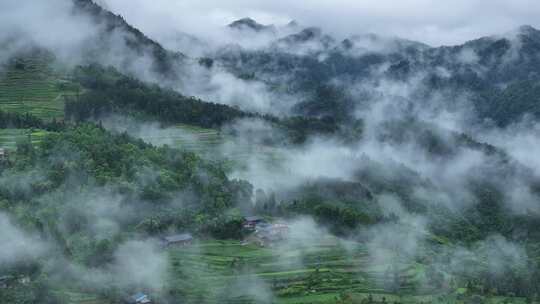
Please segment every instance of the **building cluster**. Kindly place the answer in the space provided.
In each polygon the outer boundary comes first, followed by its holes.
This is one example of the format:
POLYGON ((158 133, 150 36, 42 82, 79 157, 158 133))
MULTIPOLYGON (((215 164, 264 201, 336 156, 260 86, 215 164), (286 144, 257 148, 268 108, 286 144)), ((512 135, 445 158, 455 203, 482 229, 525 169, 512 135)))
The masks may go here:
POLYGON ((286 239, 289 233, 289 226, 284 223, 270 223, 262 217, 256 216, 248 216, 244 218, 244 223, 243 227, 250 233, 249 237, 247 238, 247 242, 255 242, 261 246, 266 247, 271 246, 277 243, 286 239))

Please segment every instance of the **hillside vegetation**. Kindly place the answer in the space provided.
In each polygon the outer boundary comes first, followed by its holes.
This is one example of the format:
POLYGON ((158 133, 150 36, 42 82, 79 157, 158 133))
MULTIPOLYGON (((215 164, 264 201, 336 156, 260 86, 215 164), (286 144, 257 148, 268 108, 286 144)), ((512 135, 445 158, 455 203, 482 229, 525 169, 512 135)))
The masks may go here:
POLYGON ((207 44, 204 58, 189 58, 179 51, 169 49, 92 0, 71 0, 59 14, 62 25, 76 23, 80 41, 74 42, 68 34, 67 50, 20 35, 1 48, 0 81, 0 304, 125 304, 134 293, 149 297, 154 304, 256 304, 540 304, 540 164, 537 160, 540 111, 540 30, 523 26, 509 38, 487 37, 451 47, 434 47, 402 39, 360 35, 340 41, 318 28, 289 24, 283 36, 279 27, 260 24, 246 17, 223 29, 268 42, 255 49, 240 44, 207 44), (78 50, 67 58, 64 51, 78 50), (9 54, 14 46, 22 48, 9 54))

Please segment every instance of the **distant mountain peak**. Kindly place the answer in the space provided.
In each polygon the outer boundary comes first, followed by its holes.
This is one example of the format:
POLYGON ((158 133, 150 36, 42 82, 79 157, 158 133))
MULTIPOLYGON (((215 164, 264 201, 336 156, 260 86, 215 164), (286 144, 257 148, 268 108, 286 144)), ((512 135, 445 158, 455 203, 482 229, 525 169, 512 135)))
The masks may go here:
POLYGON ((322 35, 322 31, 321 28, 315 27, 308 27, 299 33, 309 39, 320 36, 322 35))
POLYGON ((128 50, 132 52, 136 56, 142 57, 148 55, 152 58, 152 70, 162 75, 166 75, 172 77, 176 77, 176 72, 173 65, 181 62, 186 56, 179 52, 173 52, 165 49, 161 44, 147 36, 137 28, 128 23, 123 17, 103 8, 98 4, 105 1, 85 0, 72 0, 73 4, 73 13, 86 16, 92 20, 94 24, 99 25, 100 33, 100 40, 95 43, 100 44, 99 48, 107 49, 111 46, 114 39, 114 45, 119 47, 126 46, 123 51, 128 50), (125 34, 122 43, 118 43, 119 41, 113 37, 113 31, 121 31, 125 34))
POLYGON ((519 35, 522 41, 534 42, 535 45, 536 43, 536 49, 540 43, 540 30, 537 29, 529 25, 524 25, 518 28, 518 37, 519 35))
POLYGON ((528 25, 523 25, 518 28, 519 33, 526 34, 535 34, 539 33, 539 30, 538 30, 532 26, 528 25))
MULTIPOLYGON (((326 49, 334 45, 335 41, 331 36, 325 35, 321 29, 317 27, 310 27, 304 29, 299 32, 287 36, 278 40, 276 44, 280 47, 294 46, 314 44, 312 46, 319 45, 323 48, 322 49, 326 49)), ((319 47, 318 50, 321 50, 319 47)))
POLYGON ((346 38, 348 39, 344 39, 341 43, 341 46, 345 49, 352 49, 354 47, 354 43, 350 40, 352 39, 346 38))
POLYGON ((425 44, 418 42, 401 38, 388 36, 382 36, 372 33, 366 33, 364 34, 360 34, 354 35, 346 39, 341 42, 341 46, 345 49, 360 48, 365 48, 378 51, 378 52, 397 51, 408 49, 415 49, 420 50, 429 48, 429 46, 425 44))
POLYGON ((299 23, 295 20, 292 20, 285 26, 291 28, 295 28, 299 27, 299 23))
POLYGON ((290 41, 288 42, 305 42, 318 38, 322 36, 322 31, 320 28, 316 27, 310 27, 304 29, 298 33, 296 34, 291 35, 285 38, 286 39, 290 41))
POLYGON ((266 31, 270 30, 271 32, 274 28, 275 27, 272 25, 264 25, 259 23, 253 19, 248 17, 247 17, 235 21, 229 24, 228 27, 234 29, 241 30, 245 30, 247 29, 252 30, 256 32, 266 31))

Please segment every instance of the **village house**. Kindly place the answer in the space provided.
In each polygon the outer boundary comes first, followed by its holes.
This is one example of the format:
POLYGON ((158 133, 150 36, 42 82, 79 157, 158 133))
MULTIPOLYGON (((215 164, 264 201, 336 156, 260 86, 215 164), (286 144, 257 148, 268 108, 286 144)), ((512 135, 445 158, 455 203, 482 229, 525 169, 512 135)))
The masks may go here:
POLYGON ((150 304, 152 303, 148 295, 145 294, 141 292, 140 292, 133 295, 126 299, 126 303, 129 304, 150 304))
POLYGON ((3 162, 8 160, 8 154, 7 150, 3 149, 5 148, 0 148, 0 162, 3 162))
POLYGON ((259 225, 264 224, 266 223, 265 219, 259 216, 248 216, 244 217, 244 223, 243 227, 246 229, 253 229, 253 230, 259 225))
POLYGON ((173 235, 165 237, 162 239, 164 248, 165 247, 176 246, 187 246, 192 244, 193 240, 193 236, 189 233, 185 233, 181 234, 173 235))
POLYGON ((8 288, 12 285, 15 280, 16 279, 12 276, 0 276, 0 289, 3 289, 8 288))
POLYGON ((242 244, 245 245, 252 243, 258 244, 261 246, 269 246, 283 240, 288 236, 289 232, 289 226, 283 222, 271 223, 267 222, 263 217, 259 216, 244 216, 244 222, 243 227, 250 232, 242 244))
POLYGON ((6 276, 0 276, 0 289, 3 289, 10 288, 19 284, 26 285, 30 283, 30 278, 31 277, 22 275, 20 276, 8 275, 4 275, 6 276))

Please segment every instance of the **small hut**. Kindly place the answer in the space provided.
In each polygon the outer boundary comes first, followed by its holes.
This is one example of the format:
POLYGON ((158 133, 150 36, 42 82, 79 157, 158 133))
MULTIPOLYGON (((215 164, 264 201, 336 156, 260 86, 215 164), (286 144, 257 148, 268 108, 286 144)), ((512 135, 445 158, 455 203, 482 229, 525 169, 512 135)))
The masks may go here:
POLYGON ((180 234, 168 236, 163 238, 163 243, 164 247, 177 246, 187 246, 192 244, 193 240, 193 236, 189 233, 182 233, 184 234, 180 234))

